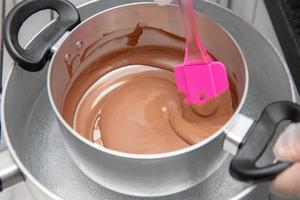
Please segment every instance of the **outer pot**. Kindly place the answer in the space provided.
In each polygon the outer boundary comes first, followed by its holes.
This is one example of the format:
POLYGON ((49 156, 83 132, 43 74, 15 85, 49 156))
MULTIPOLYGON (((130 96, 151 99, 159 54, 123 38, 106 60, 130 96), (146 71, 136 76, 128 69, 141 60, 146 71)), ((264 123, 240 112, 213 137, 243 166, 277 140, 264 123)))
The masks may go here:
POLYGON ((176 193, 187 189, 201 182, 211 175, 222 163, 227 154, 223 149, 223 143, 225 149, 238 155, 233 159, 230 171, 233 176, 241 180, 252 180, 256 181, 269 180, 288 167, 290 163, 279 162, 269 166, 257 168, 255 163, 262 153, 275 132, 277 126, 282 120, 289 119, 293 121, 300 121, 300 110, 299 106, 290 102, 277 102, 267 107, 259 120, 255 122, 244 115, 243 111, 247 107, 248 89, 250 83, 248 79, 247 64, 234 40, 219 26, 204 16, 199 16, 199 25, 205 27, 202 32, 204 38, 204 42, 211 53, 231 67, 232 71, 237 75, 240 104, 234 116, 221 130, 205 141, 186 149, 164 154, 143 156, 121 153, 106 149, 91 143, 72 130, 60 115, 59 110, 63 89, 67 86, 66 73, 61 66, 66 64, 66 60, 80 52, 80 48, 76 48, 76 44, 82 44, 87 47, 101 37, 103 33, 135 26, 140 22, 159 28, 163 28, 178 35, 182 34, 177 8, 173 6, 159 7, 154 4, 137 4, 118 7, 98 14, 85 21, 68 34, 63 34, 80 23, 77 11, 70 3, 60 0, 47 1, 29 0, 21 3, 8 15, 5 25, 5 40, 8 51, 21 67, 30 71, 38 71, 47 61, 52 49, 55 53, 51 61, 48 76, 48 92, 53 109, 56 113, 62 134, 69 149, 70 154, 80 169, 89 177, 98 183, 112 190, 129 195, 140 196, 161 196, 176 193), (36 12, 47 8, 54 9, 59 13, 60 18, 37 36, 34 42, 25 50, 20 47, 17 40, 18 30, 27 17, 36 12), (216 44, 223 44, 226 48, 216 48, 216 44), (93 31, 95 27, 100 31, 93 31), (172 16, 172 21, 168 16, 172 16))

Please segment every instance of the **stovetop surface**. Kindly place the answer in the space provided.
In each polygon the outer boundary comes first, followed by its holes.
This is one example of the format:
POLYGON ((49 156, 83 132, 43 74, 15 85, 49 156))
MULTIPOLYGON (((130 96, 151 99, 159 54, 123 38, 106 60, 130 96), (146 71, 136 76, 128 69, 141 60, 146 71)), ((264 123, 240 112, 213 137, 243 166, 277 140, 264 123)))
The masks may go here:
POLYGON ((289 67, 297 87, 299 93, 300 89, 300 0, 264 0, 274 27, 286 59, 287 63, 289 67))
POLYGON ((298 0, 281 0, 281 4, 283 8, 284 14, 285 12, 288 21, 292 30, 294 36, 299 46, 300 42, 300 1, 298 0))

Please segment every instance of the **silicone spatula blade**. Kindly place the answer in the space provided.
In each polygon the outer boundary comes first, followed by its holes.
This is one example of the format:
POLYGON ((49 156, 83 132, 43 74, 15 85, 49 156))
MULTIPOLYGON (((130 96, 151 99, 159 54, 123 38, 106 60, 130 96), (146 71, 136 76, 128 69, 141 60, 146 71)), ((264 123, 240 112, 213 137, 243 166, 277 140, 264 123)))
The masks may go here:
POLYGON ((225 92, 229 89, 229 84, 228 77, 225 65, 221 62, 213 60, 206 50, 201 40, 198 32, 198 28, 196 25, 196 21, 193 6, 193 0, 179 0, 183 18, 185 33, 186 42, 184 64, 176 66, 175 71, 176 82, 179 92, 185 94, 185 103, 200 104, 206 103, 207 101, 211 100, 225 92))

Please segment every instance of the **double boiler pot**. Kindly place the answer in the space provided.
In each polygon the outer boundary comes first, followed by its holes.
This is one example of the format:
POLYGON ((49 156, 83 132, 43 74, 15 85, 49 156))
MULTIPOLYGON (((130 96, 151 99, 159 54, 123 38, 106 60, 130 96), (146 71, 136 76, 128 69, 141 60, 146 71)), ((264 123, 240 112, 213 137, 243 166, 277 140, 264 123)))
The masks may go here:
MULTIPOLYGON (((138 3, 119 6, 99 13, 82 22, 76 9, 69 1, 59 0, 44 1, 40 0, 25 0, 14 8, 6 18, 4 30, 6 48, 13 59, 24 69, 33 73, 42 69, 46 63, 50 63, 47 80, 47 89, 51 107, 56 115, 60 130, 72 158, 82 172, 97 183, 109 189, 127 195, 148 197, 169 195, 186 190, 202 182, 214 173, 228 156, 228 152, 235 155, 230 166, 230 172, 233 177, 243 181, 269 181, 292 164, 287 162, 277 162, 267 166, 257 167, 256 162, 259 158, 272 138, 280 122, 284 120, 300 121, 300 107, 294 103, 292 97, 286 101, 274 102, 266 107, 256 121, 249 116, 249 102, 253 100, 253 94, 249 93, 249 88, 256 84, 249 79, 248 64, 239 45, 231 35, 222 27, 204 15, 198 14, 198 23, 204 44, 210 53, 219 60, 225 63, 229 71, 234 74, 238 96, 238 106, 233 116, 222 128, 207 139, 193 146, 173 152, 151 155, 137 155, 114 151, 93 143, 80 135, 65 120, 62 115, 62 107, 66 93, 83 71, 90 67, 94 57, 92 53, 88 59, 76 59, 85 54, 94 43, 98 41, 108 33, 125 30, 134 31, 137 25, 141 24, 145 26, 157 28, 178 36, 184 36, 179 11, 177 5, 159 6, 153 3, 138 3), (57 11, 59 18, 39 33, 30 45, 24 50, 18 42, 18 33, 21 26, 28 17, 36 12, 46 9, 51 9, 57 11)), ((271 95, 277 91, 266 91, 266 94, 254 94, 256 95, 271 95)), ((148 45, 160 45, 158 41, 152 40, 148 45)), ((253 105, 259 104, 259 96, 253 105)), ((145 63, 130 63, 134 65, 142 65, 145 63)), ((90 84, 98 80, 98 76, 90 84)))

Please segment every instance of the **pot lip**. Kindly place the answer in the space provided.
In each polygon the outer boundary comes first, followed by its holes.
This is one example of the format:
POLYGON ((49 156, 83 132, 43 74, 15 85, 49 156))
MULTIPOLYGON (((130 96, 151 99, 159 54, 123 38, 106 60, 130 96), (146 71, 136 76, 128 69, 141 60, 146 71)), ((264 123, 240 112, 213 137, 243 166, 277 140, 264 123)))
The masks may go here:
MULTIPOLYGON (((75 138, 79 140, 86 145, 87 145, 97 151, 100 151, 108 154, 114 156, 121 158, 139 160, 151 160, 164 159, 183 155, 190 152, 198 149, 207 144, 211 142, 218 137, 223 134, 226 129, 235 119, 240 113, 243 107, 248 93, 249 83, 249 73, 247 63, 244 55, 236 41, 231 34, 220 25, 213 20, 208 17, 206 17, 221 28, 232 40, 239 51, 244 65, 245 71, 245 81, 244 92, 240 100, 240 102, 234 114, 223 127, 208 138, 196 144, 183 149, 180 149, 175 151, 158 154, 136 154, 120 152, 118 151, 109 149, 96 144, 88 140, 75 131, 69 124, 65 121, 55 105, 51 90, 51 75, 53 64, 59 49, 55 52, 50 62, 47 77, 47 89, 51 105, 54 111, 56 116, 62 125, 68 130, 68 134, 72 134, 75 138)), ((86 19, 79 25, 72 30, 68 36, 69 37, 74 32, 78 29, 84 24, 93 18, 97 16, 119 8, 140 5, 157 5, 153 2, 140 2, 134 3, 126 4, 110 8, 102 11, 86 19)), ((171 7, 175 7, 176 5, 172 4, 167 6, 171 7)))

